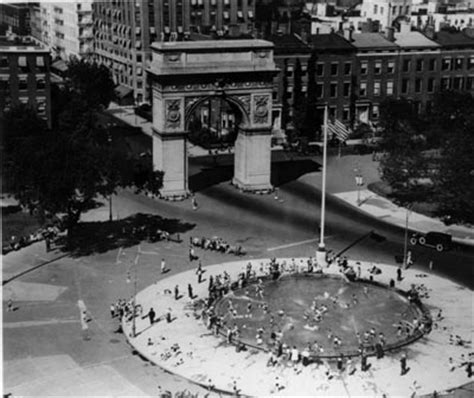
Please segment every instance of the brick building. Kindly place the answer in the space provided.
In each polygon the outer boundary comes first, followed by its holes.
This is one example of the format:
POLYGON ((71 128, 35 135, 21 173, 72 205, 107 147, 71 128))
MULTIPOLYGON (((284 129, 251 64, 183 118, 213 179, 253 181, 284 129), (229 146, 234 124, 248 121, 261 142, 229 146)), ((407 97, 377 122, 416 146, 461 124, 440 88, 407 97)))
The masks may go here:
POLYGON ((0 115, 2 114, 12 106, 21 103, 29 104, 37 110, 38 115, 46 120, 50 128, 51 126, 51 94, 50 71, 50 52, 32 38, 17 38, 14 40, 9 40, 5 37, 0 37, 0 115))

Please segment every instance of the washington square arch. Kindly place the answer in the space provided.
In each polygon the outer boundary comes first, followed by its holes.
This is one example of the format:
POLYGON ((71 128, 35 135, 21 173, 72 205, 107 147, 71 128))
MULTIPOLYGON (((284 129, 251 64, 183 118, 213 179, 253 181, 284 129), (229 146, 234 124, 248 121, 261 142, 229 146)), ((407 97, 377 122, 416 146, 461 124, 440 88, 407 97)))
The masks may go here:
POLYGON ((273 78, 278 72, 273 59, 273 43, 261 40, 237 40, 229 41, 172 42, 154 43, 152 47, 152 63, 147 71, 151 82, 153 101, 153 168, 164 172, 163 185, 161 192, 162 197, 180 198, 188 195, 188 175, 187 138, 193 114, 199 107, 215 98, 219 98, 235 111, 236 119, 237 138, 235 142, 235 152, 233 184, 244 191, 258 191, 271 189, 270 176, 271 162, 272 106, 273 78))

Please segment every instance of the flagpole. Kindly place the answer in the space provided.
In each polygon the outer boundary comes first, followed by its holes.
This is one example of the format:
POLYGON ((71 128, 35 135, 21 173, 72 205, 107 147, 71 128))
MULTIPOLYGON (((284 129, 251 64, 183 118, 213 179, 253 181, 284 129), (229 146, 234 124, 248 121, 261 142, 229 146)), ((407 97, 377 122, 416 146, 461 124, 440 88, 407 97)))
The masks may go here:
POLYGON ((316 256, 317 262, 319 266, 327 266, 326 255, 326 251, 324 241, 325 215, 325 207, 326 185, 327 158, 327 146, 328 124, 328 106, 326 105, 324 113, 324 123, 323 132, 324 136, 323 141, 323 162, 322 185, 321 208, 320 233, 320 239, 318 248, 316 252, 316 256))

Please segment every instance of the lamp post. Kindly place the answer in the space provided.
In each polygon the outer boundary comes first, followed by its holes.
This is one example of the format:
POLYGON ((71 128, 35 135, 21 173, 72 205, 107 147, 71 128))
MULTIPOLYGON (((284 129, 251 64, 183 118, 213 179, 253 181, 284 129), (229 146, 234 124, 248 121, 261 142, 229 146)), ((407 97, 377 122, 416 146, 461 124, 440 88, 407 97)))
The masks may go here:
MULTIPOLYGON (((134 267, 134 281, 133 298, 132 303, 133 301, 132 316, 132 331, 131 336, 132 338, 136 337, 136 306, 137 284, 137 279, 138 281, 137 272, 139 256, 139 255, 138 253, 135 259, 130 268, 134 267)), ((128 272, 127 279, 127 283, 131 282, 129 273, 128 272)))
POLYGON ((408 235, 409 217, 410 211, 411 211, 409 207, 407 207, 406 210, 406 221, 405 225, 404 244, 404 249, 403 264, 403 268, 406 269, 407 267, 407 263, 408 243, 408 235))
POLYGON ((357 187, 357 205, 359 206, 361 205, 360 194, 360 190, 364 183, 363 178, 364 177, 360 174, 360 170, 357 175, 356 174, 355 179, 357 187))
POLYGON ((327 266, 326 255, 326 251, 324 241, 325 214, 325 206, 326 186, 327 152, 328 118, 328 108, 326 104, 324 115, 324 122, 323 131, 324 135, 323 146, 323 163, 322 186, 321 209, 320 238, 320 240, 316 254, 316 259, 319 266, 327 266))

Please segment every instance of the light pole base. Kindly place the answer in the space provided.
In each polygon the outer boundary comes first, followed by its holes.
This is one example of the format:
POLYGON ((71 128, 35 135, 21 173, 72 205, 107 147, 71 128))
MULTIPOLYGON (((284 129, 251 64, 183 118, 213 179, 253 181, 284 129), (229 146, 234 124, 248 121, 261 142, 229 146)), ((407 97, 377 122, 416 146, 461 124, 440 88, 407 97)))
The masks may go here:
POLYGON ((323 267, 327 267, 327 261, 326 256, 327 252, 326 251, 325 246, 319 246, 317 250, 316 251, 316 259, 318 266, 323 267))

